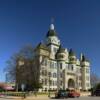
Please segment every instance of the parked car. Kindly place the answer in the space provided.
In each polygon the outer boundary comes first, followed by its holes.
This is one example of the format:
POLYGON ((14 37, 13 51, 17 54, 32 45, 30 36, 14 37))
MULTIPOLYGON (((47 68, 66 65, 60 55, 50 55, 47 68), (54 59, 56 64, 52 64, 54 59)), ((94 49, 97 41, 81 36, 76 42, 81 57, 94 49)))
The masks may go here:
POLYGON ((68 98, 68 95, 69 91, 64 90, 60 90, 55 94, 55 98, 68 98))
POLYGON ((95 89, 97 90, 92 91, 91 95, 94 96, 100 96, 100 89, 95 89))
POLYGON ((73 90, 68 93, 68 97, 80 97, 80 93, 76 91, 73 90))
POLYGON ((4 97, 4 94, 0 94, 0 97, 4 97))

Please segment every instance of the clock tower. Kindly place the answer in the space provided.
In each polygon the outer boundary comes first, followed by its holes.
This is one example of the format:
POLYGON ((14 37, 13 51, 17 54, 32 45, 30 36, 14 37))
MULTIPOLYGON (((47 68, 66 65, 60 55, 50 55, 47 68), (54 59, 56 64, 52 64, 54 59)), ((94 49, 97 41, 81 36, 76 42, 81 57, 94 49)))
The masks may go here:
POLYGON ((56 54, 58 49, 59 49, 60 44, 60 40, 58 39, 57 34, 54 28, 54 24, 51 24, 46 36, 46 44, 49 48, 53 55, 55 56, 55 54, 56 54))

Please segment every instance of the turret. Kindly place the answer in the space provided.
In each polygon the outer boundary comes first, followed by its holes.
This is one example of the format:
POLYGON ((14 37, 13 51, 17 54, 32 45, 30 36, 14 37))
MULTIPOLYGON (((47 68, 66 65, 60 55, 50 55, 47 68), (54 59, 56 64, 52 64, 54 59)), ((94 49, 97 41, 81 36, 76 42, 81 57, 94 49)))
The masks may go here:
POLYGON ((57 69, 58 73, 58 78, 57 76, 58 80, 61 80, 59 81, 58 82, 58 90, 61 89, 65 88, 64 87, 63 81, 64 81, 62 77, 64 77, 64 75, 62 74, 65 68, 66 55, 66 51, 60 44, 60 46, 56 54, 56 57, 58 65, 57 69))
POLYGON ((71 48, 69 51, 69 63, 74 64, 76 63, 76 56, 73 50, 71 48))
POLYGON ((55 59, 55 54, 56 54, 58 50, 60 45, 60 41, 57 36, 57 34, 54 27, 54 24, 51 24, 46 36, 46 40, 45 43, 47 47, 48 47, 51 53, 50 52, 50 57, 51 59, 55 59))
POLYGON ((61 44, 57 52, 56 57, 57 60, 66 60, 66 53, 64 48, 62 48, 61 44))
POLYGON ((49 53, 50 51, 48 47, 44 44, 40 42, 35 49, 35 53, 36 55, 34 56, 40 56, 40 55, 49 57, 49 53))
POLYGON ((59 46, 60 46, 60 41, 57 36, 57 34, 54 27, 54 24, 51 24, 46 36, 46 44, 48 45, 53 44, 59 46))
POLYGON ((81 69, 82 73, 82 88, 83 90, 87 90, 91 88, 90 81, 90 63, 82 53, 81 55, 81 60, 80 58, 81 65, 82 71, 81 69))
POLYGON ((80 60, 82 68, 83 67, 89 67, 90 65, 90 63, 82 53, 81 55, 81 59, 80 60))

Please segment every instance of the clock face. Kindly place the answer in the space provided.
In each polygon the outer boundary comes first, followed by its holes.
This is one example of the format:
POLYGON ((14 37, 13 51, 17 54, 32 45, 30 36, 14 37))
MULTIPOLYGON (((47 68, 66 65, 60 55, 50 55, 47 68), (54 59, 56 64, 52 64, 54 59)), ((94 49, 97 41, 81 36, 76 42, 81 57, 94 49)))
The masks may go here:
POLYGON ((51 37, 47 39, 47 43, 53 43, 59 45, 60 43, 60 42, 57 38, 53 37, 51 39, 51 37))
POLYGON ((54 43, 56 43, 58 42, 54 39, 50 40, 54 43))

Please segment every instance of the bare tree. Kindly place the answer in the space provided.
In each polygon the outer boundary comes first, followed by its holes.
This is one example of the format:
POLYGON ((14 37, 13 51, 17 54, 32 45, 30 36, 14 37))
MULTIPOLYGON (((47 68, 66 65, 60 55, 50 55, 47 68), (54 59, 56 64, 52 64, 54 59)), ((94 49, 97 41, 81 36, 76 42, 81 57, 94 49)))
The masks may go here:
POLYGON ((100 83, 100 79, 98 75, 95 73, 91 73, 91 84, 93 88, 96 84, 100 83))
MULTIPOLYGON (((29 87, 30 86, 35 88, 35 84, 38 84, 38 80, 35 79, 38 79, 36 72, 34 68, 34 64, 36 66, 34 62, 34 48, 31 46, 25 46, 25 47, 21 49, 18 53, 12 56, 7 62, 7 66, 5 70, 7 74, 9 77, 8 76, 8 81, 13 82, 11 81, 15 81, 17 85, 25 84, 29 87)), ((38 65, 37 66, 38 68, 38 65)))
MULTIPOLYGON (((39 80, 40 74, 40 70, 39 72, 40 68, 40 61, 37 55, 36 57, 34 54, 34 48, 31 46, 25 46, 25 47, 21 49, 18 53, 12 56, 8 62, 7 60, 7 64, 6 71, 9 75, 10 77, 9 76, 9 81, 14 81, 15 79, 16 85, 17 87, 21 87, 21 84, 25 84, 26 85, 28 89, 32 89, 41 87, 41 84, 39 80)), ((46 57, 44 56, 41 62, 42 63, 46 57)))

